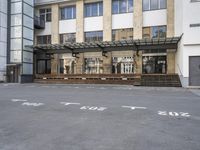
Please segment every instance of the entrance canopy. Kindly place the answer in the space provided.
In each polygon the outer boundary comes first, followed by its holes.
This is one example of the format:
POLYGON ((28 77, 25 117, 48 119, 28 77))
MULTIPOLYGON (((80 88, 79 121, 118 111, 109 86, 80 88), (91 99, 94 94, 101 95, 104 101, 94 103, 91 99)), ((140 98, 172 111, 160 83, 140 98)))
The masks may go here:
POLYGON ((157 39, 151 38, 153 39, 146 39, 130 40, 112 41, 92 42, 73 43, 55 44, 35 45, 33 46, 35 54, 36 53, 44 53, 51 54, 68 53, 72 53, 74 54, 86 52, 106 52, 104 53, 111 51, 120 51, 131 50, 135 51, 146 50, 151 50, 155 49, 159 50, 166 49, 173 49, 177 50, 178 44, 181 39, 181 35, 180 37, 163 38, 157 39))

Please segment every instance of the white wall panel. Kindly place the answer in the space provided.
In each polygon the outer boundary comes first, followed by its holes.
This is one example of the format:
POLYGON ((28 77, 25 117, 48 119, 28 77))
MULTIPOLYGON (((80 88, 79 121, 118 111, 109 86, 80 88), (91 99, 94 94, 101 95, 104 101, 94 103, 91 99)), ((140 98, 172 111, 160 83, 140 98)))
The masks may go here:
POLYGON ((112 29, 116 29, 129 28, 133 28, 133 13, 123 13, 125 14, 120 14, 112 15, 112 29))
POLYGON ((89 17, 84 19, 84 31, 87 32, 94 31, 98 31, 103 30, 103 17, 102 16, 100 17, 89 17))
POLYGON ((76 19, 71 19, 69 20, 63 20, 59 21, 59 32, 60 34, 67 33, 75 33, 76 31, 76 19))
POLYGON ((148 11, 143 12, 143 26, 145 27, 150 26, 154 26, 167 25, 167 10, 165 9, 161 9, 163 10, 148 11))

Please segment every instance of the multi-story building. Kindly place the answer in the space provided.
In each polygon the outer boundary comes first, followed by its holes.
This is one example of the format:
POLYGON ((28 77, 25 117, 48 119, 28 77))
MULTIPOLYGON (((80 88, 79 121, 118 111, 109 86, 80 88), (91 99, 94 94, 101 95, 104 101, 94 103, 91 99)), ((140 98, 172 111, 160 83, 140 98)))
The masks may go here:
MULTIPOLYGON (((33 60, 30 47, 32 39, 28 38, 29 43, 25 43, 22 49, 29 56, 29 61, 22 61, 20 66, 27 68, 26 72, 22 77, 31 78, 31 73, 39 81, 56 81, 69 83, 70 79, 82 83, 88 83, 92 80, 99 84, 99 79, 104 83, 121 83, 114 80, 119 80, 125 83, 130 83, 135 80, 134 76, 139 76, 143 85, 153 85, 179 86, 179 76, 183 86, 196 86, 200 85, 200 70, 198 70, 200 63, 200 46, 199 35, 200 29, 199 25, 200 21, 198 15, 200 12, 200 4, 199 0, 186 0, 182 1, 178 0, 35 0, 35 10, 34 51, 35 55, 33 60)), ((25 0, 31 2, 31 0, 25 0)))
POLYGON ((6 76, 6 68, 7 52, 7 1, 3 2, 5 1, 0 1, 0 81, 4 81, 6 76))

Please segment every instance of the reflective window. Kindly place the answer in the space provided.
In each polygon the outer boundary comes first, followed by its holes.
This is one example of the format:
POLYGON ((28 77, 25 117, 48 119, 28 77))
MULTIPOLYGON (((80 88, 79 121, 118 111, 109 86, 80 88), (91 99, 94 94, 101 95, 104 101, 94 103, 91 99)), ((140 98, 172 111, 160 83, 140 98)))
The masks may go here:
POLYGON ((76 17, 76 7, 74 6, 67 6, 69 7, 61 8, 61 20, 70 19, 75 19, 76 17))
POLYGON ((60 43, 62 44, 67 42, 74 43, 76 42, 76 34, 74 33, 69 33, 65 34, 61 34, 60 37, 60 43))
POLYGON ((51 35, 45 35, 43 36, 37 36, 37 44, 51 44, 51 35))
POLYGON ((133 39, 133 28, 130 28, 126 29, 121 29, 113 30, 112 33, 112 40, 115 41, 124 40, 128 40, 133 39))
POLYGON ((85 58, 85 73, 88 74, 102 74, 103 72, 103 59, 101 58, 85 58))
POLYGON ((158 9, 158 0, 151 0, 150 5, 151 10, 155 10, 158 9))
POLYGON ((85 17, 88 17, 101 16, 103 15, 103 2, 98 2, 96 3, 91 3, 85 4, 85 10, 84 8, 85 12, 85 17))
POLYGON ((113 57, 112 60, 112 73, 117 74, 129 74, 134 73, 134 67, 133 62, 134 64, 133 57, 113 57))
POLYGON ((133 12, 133 0, 113 0, 112 3, 112 13, 115 14, 124 13, 133 12))
POLYGON ((47 22, 51 22, 51 15, 52 17, 51 12, 51 8, 47 8, 49 9, 41 9, 39 10, 40 16, 41 19, 47 22))
POLYGON ((143 30, 143 38, 165 38, 166 37, 166 33, 167 31, 166 26, 154 26, 152 27, 144 27, 143 30))
POLYGON ((95 31, 93 32, 86 32, 85 35, 85 42, 92 42, 99 41, 103 41, 103 32, 101 31, 95 31))
POLYGON ((167 63, 166 62, 166 56, 143 56, 143 68, 142 70, 144 74, 165 74, 166 72, 167 63))
POLYGON ((166 0, 143 0, 143 11, 154 10, 162 9, 166 9, 166 0))
POLYGON ((51 60, 37 60, 37 72, 36 70, 37 74, 50 74, 51 72, 51 60))

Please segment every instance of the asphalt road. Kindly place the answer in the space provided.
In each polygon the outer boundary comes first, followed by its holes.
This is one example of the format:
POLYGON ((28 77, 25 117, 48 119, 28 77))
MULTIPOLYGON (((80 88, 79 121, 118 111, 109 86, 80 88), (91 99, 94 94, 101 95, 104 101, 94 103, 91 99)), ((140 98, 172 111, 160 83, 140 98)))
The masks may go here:
POLYGON ((0 150, 200 150, 200 90, 191 90, 180 88, 164 88, 144 87, 122 86, 96 85, 50 85, 28 84, 21 85, 19 84, 0 84, 0 150))

